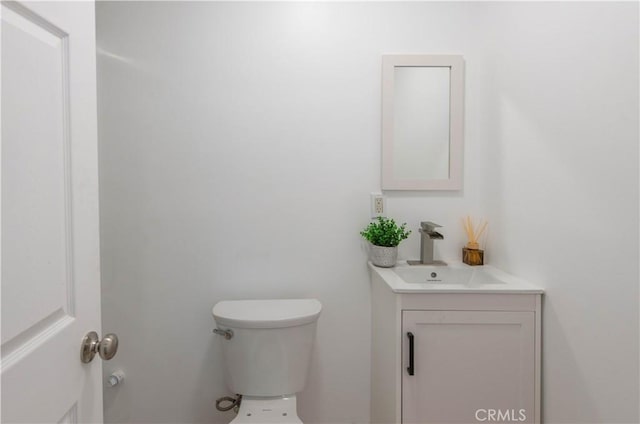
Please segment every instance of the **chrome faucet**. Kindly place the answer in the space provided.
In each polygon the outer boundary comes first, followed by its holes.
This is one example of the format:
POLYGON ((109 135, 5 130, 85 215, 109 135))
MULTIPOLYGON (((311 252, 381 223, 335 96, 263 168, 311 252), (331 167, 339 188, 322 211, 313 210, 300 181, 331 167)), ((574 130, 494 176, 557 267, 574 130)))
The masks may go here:
POLYGON ((420 261, 412 260, 406 261, 411 265, 420 265, 429 264, 446 265, 446 263, 434 259, 434 240, 440 240, 444 239, 443 235, 436 231, 436 228, 441 228, 441 226, 432 222, 428 221, 420 223, 421 227, 419 230, 421 234, 421 244, 420 261))

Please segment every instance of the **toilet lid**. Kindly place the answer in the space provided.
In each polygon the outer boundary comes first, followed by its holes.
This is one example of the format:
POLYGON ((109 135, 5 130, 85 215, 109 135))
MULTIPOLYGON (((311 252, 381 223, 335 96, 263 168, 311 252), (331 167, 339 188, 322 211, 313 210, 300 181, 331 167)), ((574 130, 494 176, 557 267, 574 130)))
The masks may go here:
POLYGON ((276 299, 272 300, 238 300, 218 302, 213 308, 212 313, 218 324, 235 328, 278 328, 289 327, 307 324, 316 321, 322 309, 321 303, 315 299, 276 299))

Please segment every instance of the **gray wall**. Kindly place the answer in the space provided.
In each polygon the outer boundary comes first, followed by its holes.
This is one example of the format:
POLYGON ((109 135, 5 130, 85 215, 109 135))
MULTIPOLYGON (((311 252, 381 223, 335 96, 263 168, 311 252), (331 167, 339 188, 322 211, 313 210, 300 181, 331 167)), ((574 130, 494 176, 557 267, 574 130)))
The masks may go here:
MULTIPOLYGON (((380 188, 380 95, 382 53, 462 53, 466 61, 465 190, 447 193, 387 193, 388 214, 415 229, 425 218, 444 225, 445 240, 437 245, 436 257, 457 259, 465 238, 459 219, 468 214, 490 220, 486 260, 548 289, 544 325, 544 414, 546 422, 632 422, 638 420, 638 9, 637 4, 415 3, 311 3, 99 2, 97 6, 102 252, 103 328, 121 335, 121 352, 104 370, 124 369, 128 379, 119 389, 105 389, 106 422, 228 422, 234 414, 216 412, 212 400, 226 394, 218 338, 212 337, 211 307, 219 300, 244 298, 317 297, 323 304, 309 383, 299 398, 299 414, 305 422, 345 423, 369 421, 370 303, 366 253, 358 233, 369 221, 369 193, 380 188)), ((417 257, 420 248, 417 230, 400 248, 401 258, 417 257)))

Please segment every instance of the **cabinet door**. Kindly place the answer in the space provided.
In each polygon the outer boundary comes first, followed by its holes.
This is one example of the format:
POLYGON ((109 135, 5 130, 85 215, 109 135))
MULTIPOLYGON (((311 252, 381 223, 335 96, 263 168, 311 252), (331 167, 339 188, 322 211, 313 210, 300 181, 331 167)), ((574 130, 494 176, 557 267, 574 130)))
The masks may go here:
POLYGON ((535 333, 533 312, 479 311, 403 311, 402 423, 472 423, 485 421, 504 422, 535 422, 535 333), (413 340, 413 375, 410 375, 410 332, 413 340))

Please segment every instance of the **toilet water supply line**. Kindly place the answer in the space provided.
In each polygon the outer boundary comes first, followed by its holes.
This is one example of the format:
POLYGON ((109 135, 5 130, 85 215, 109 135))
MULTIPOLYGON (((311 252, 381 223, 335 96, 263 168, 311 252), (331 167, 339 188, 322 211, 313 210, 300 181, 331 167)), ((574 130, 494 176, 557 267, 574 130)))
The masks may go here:
POLYGON ((241 405, 242 395, 238 393, 235 398, 230 396, 225 396, 217 399, 215 405, 216 403, 216 409, 223 412, 228 411, 232 409, 237 413, 239 409, 240 403, 241 405), (221 406, 222 402, 230 402, 230 404, 226 406, 221 406))
MULTIPOLYGON (((239 408, 242 398, 242 394, 237 394, 235 398, 230 396, 224 396, 216 400, 215 404, 217 410, 225 412, 234 409, 234 412, 238 412, 239 408), (229 402, 229 405, 221 406, 222 402, 229 402)), ((228 330, 224 330, 216 328, 213 331, 215 334, 223 336, 226 340, 230 340, 233 336, 233 331, 229 329, 228 330)))

